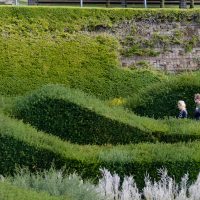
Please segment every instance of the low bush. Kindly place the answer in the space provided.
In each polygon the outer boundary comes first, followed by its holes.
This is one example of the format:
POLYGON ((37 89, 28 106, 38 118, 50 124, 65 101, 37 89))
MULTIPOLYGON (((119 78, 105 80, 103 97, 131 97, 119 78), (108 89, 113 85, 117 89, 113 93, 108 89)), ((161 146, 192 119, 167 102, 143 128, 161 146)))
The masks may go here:
POLYGON ((200 91, 200 85, 199 72, 196 73, 190 73, 178 76, 171 78, 167 81, 163 81, 162 83, 154 84, 141 92, 136 98, 130 98, 127 103, 128 107, 136 113, 140 115, 157 118, 162 118, 171 116, 176 117, 179 112, 177 107, 177 103, 179 100, 183 100, 186 102, 189 115, 192 119, 195 107, 194 98, 194 94, 199 93, 200 91))
POLYGON ((153 200, 151 199, 158 200, 198 200, 200 196, 199 192, 200 176, 199 174, 196 181, 192 185, 189 181, 189 175, 185 174, 182 178, 180 183, 178 183, 171 177, 169 177, 166 169, 160 169, 158 172, 161 178, 157 181, 151 179, 147 173, 145 180, 145 185, 143 189, 139 190, 133 176, 125 177, 123 181, 117 174, 112 174, 107 170, 102 170, 103 178, 99 182, 98 188, 104 196, 105 199, 112 200, 153 200))
POLYGON ((176 125, 172 120, 166 122, 137 116, 127 111, 120 107, 109 107, 103 102, 78 90, 68 88, 58 85, 49 85, 35 91, 24 97, 17 99, 14 104, 12 110, 12 115, 19 119, 23 119, 24 123, 29 123, 38 129, 58 136, 73 143, 86 144, 119 144, 136 143, 144 141, 152 142, 161 141, 170 142, 185 141, 197 139, 200 137, 199 128, 193 129, 196 124, 195 122, 187 121, 185 125, 190 125, 191 130, 185 126, 184 129, 180 124, 176 125), (168 124, 174 124, 172 126, 168 124))
POLYGON ((60 198, 51 196, 46 193, 42 192, 38 193, 33 190, 26 190, 22 188, 18 187, 15 186, 7 182, 0 182, 0 199, 3 200, 65 200, 70 200, 70 199, 66 197, 64 198, 60 197, 60 198))
POLYGON ((56 171, 56 170, 52 168, 48 171, 46 170, 41 172, 37 172, 37 174, 32 174, 29 170, 25 169, 20 169, 20 171, 13 176, 15 177, 11 177, 5 178, 14 185, 25 188, 26 189, 33 189, 37 191, 38 192, 46 192, 50 194, 52 196, 58 196, 63 197, 63 199, 68 197, 69 199, 78 200, 80 199, 85 200, 103 200, 100 195, 96 190, 95 186, 88 181, 83 181, 82 178, 75 174, 65 175, 63 171, 63 170, 56 171))

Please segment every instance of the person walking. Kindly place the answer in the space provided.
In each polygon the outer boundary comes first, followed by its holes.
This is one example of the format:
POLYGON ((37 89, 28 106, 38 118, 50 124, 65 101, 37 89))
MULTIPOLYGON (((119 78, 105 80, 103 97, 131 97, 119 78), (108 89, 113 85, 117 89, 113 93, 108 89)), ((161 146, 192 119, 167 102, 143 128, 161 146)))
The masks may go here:
POLYGON ((195 111, 194 116, 196 120, 200 120, 200 94, 198 93, 199 94, 195 94, 194 101, 195 101, 196 107, 195 111))
POLYGON ((178 100, 178 108, 180 111, 179 116, 178 114, 178 118, 182 119, 187 118, 188 114, 186 107, 186 105, 184 101, 180 100, 179 102, 178 100))

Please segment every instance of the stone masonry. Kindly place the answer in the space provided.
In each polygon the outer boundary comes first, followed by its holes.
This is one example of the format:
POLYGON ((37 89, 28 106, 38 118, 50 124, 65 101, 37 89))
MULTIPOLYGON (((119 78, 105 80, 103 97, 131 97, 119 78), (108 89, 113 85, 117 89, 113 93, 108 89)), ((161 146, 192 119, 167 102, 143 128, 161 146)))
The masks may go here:
POLYGON ((195 48, 189 53, 185 53, 183 48, 172 48, 170 51, 155 57, 148 57, 134 56, 127 58, 128 57, 123 57, 121 61, 122 61, 122 66, 124 67, 128 67, 133 65, 137 65, 138 62, 144 61, 155 67, 157 69, 166 71, 170 72, 193 71, 199 69, 200 69, 200 48, 195 48))
POLYGON ((125 24, 127 25, 122 24, 117 30, 118 36, 122 38, 122 42, 127 36, 132 36, 134 40, 140 39, 139 43, 142 38, 146 40, 150 40, 155 33, 160 36, 164 36, 171 37, 174 33, 179 32, 183 34, 183 40, 181 44, 169 44, 167 51, 163 51, 163 48, 157 43, 152 49, 161 53, 157 56, 139 56, 135 55, 129 56, 121 56, 121 62, 123 67, 136 66, 140 62, 146 62, 158 69, 164 70, 170 72, 176 72, 196 70, 200 69, 200 24, 198 23, 193 24, 189 23, 165 23, 159 24, 152 22, 129 22, 125 24), (190 41, 193 36, 197 37, 198 39, 197 43, 193 46, 192 51, 186 52, 183 46, 188 41, 190 41), (131 33, 131 28, 135 29, 134 33, 131 33))

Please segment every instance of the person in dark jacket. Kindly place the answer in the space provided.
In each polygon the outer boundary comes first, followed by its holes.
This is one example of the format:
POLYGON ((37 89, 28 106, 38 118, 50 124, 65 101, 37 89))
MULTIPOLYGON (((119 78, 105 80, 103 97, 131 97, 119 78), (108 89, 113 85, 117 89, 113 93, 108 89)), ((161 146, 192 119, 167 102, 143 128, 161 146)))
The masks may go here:
POLYGON ((200 120, 200 94, 195 94, 194 100, 196 104, 196 108, 195 111, 194 116, 196 120, 200 120))
POLYGON ((181 100, 179 101, 178 102, 178 108, 180 111, 179 116, 178 114, 178 118, 182 119, 187 118, 188 115, 185 102, 181 100))

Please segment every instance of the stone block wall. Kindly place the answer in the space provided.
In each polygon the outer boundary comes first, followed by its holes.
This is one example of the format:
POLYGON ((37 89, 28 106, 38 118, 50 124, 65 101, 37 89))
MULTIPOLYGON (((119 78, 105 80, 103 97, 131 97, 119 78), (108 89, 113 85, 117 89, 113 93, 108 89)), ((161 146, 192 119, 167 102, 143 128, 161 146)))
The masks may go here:
POLYGON ((129 58, 125 57, 123 57, 121 61, 123 67, 135 66, 142 61, 143 62, 149 63, 149 64, 157 69, 166 71, 171 72, 191 71, 197 70, 200 69, 200 48, 195 48, 189 53, 185 53, 183 48, 172 48, 169 52, 163 53, 155 57, 135 56, 129 58))
POLYGON ((121 25, 120 30, 124 30, 123 33, 119 31, 122 43, 123 48, 126 49, 130 48, 134 45, 140 46, 141 51, 146 48, 154 51, 159 52, 158 55, 145 55, 146 52, 142 55, 125 55, 122 54, 120 58, 123 67, 139 67, 138 63, 145 62, 158 69, 164 70, 170 72, 176 72, 196 70, 200 69, 200 24, 182 23, 162 23, 162 24, 143 22, 130 22, 125 25, 127 26, 121 25), (131 43, 125 43, 127 36, 132 39, 131 43), (147 44, 151 40, 151 47, 145 46, 144 40, 147 44), (167 44, 167 48, 163 47, 167 44), (155 39, 155 34, 156 36, 157 39, 155 39), (175 41, 178 40, 178 43, 175 41), (189 50, 185 49, 189 48, 189 50))

